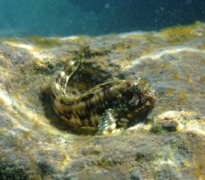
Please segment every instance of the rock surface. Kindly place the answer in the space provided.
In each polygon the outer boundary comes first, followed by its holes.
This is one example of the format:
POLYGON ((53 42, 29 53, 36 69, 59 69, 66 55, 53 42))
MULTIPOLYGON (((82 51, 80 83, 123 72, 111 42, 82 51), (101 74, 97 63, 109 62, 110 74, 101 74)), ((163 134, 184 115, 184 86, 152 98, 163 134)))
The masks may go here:
POLYGON ((45 38, 37 37, 22 39, 16 39, 2 38, 0 42, 0 160, 0 179, 125 179, 205 179, 205 158, 204 154, 205 144, 205 39, 205 25, 199 22, 190 26, 170 28, 160 32, 144 33, 135 33, 94 37, 45 38), (72 88, 82 88, 86 90, 101 82, 116 78, 145 78, 155 88, 159 95, 157 104, 146 123, 139 123, 132 127, 115 134, 100 136, 75 133, 72 128, 66 126, 53 111, 52 105, 49 94, 53 74, 64 66, 74 56, 74 52, 78 51, 81 46, 89 46, 91 50, 100 52, 100 55, 86 60, 79 73, 76 77, 77 86, 72 88))

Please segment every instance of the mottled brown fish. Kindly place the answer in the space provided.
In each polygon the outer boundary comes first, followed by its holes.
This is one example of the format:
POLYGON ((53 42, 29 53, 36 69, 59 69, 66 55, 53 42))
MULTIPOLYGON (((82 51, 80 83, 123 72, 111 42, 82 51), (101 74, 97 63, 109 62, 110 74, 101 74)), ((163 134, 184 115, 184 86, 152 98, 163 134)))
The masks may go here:
POLYGON ((76 127, 95 127, 98 129, 98 133, 103 134, 109 132, 111 132, 117 128, 129 126, 134 120, 139 119, 141 120, 147 116, 147 115, 154 106, 156 101, 156 93, 145 80, 140 79, 134 80, 115 80, 100 84, 91 89, 85 93, 81 95, 67 94, 66 91, 67 85, 71 79, 75 72, 76 73, 80 66, 88 56, 90 52, 89 47, 83 47, 76 56, 73 60, 73 66, 67 67, 57 75, 51 87, 54 106, 56 112, 69 126, 76 127))

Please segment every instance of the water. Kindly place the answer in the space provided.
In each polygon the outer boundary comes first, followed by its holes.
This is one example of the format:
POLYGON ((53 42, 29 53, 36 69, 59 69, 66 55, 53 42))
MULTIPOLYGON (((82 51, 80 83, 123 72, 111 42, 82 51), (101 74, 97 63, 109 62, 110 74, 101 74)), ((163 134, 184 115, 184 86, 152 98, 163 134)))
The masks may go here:
POLYGON ((205 19, 205 1, 201 0, 180 0, 182 1, 174 0, 126 0, 77 0, 18 0, 0 0, 0 36, 21 37, 37 35, 46 36, 57 36, 82 35, 97 35, 135 31, 152 31, 159 30, 165 27, 177 25, 183 25, 190 24, 198 20, 203 22, 205 19))

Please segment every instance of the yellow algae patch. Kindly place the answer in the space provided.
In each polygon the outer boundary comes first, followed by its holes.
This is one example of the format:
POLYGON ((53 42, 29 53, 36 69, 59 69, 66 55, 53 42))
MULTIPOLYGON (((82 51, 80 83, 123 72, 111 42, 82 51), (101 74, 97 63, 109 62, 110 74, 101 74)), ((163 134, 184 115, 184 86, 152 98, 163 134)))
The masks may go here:
POLYGON ((173 72, 171 75, 171 77, 172 79, 178 81, 176 80, 180 80, 180 76, 179 76, 178 72, 173 72))
POLYGON ((162 37, 168 37, 178 35, 193 35, 192 33, 192 29, 193 29, 192 25, 190 26, 181 26, 169 27, 162 30, 161 33, 162 37))
POLYGON ((62 45, 60 40, 62 39, 59 37, 45 38, 46 37, 36 36, 32 36, 34 37, 29 37, 26 39, 30 41, 29 42, 33 43, 34 45, 40 48, 47 48, 54 47, 62 45))
POLYGON ((174 95, 173 94, 176 90, 173 88, 169 88, 166 93, 166 94, 170 96, 170 95, 174 95))
POLYGON ((186 92, 187 91, 182 91, 178 92, 178 94, 179 98, 183 101, 187 101, 188 100, 188 96, 186 92))
POLYGON ((193 37, 197 37, 203 35, 205 33, 205 29, 202 28, 203 24, 201 22, 197 21, 197 22, 191 25, 187 26, 188 25, 184 26, 181 26, 169 27, 162 30, 160 35, 162 36, 160 37, 171 38, 176 37, 180 37, 183 39, 177 39, 177 38, 174 40, 186 40, 188 37, 188 39, 192 39, 193 37), (199 29, 200 26, 200 31, 199 29))
POLYGON ((194 85, 194 82, 191 76, 189 76, 186 78, 186 82, 191 85, 194 85))
POLYGON ((170 63, 168 62, 162 62, 161 64, 163 69, 167 69, 169 67, 170 63))
POLYGON ((205 84, 205 76, 203 74, 200 78, 200 82, 204 84, 205 84))

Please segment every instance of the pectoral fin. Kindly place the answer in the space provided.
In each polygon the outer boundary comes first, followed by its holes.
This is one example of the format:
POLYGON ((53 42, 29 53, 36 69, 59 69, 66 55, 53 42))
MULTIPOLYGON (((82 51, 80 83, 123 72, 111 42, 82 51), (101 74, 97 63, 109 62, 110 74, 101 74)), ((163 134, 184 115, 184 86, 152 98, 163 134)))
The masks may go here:
POLYGON ((102 114, 101 120, 98 126, 98 133, 96 134, 104 134, 111 133, 114 129, 115 131, 116 125, 116 120, 114 116, 114 114, 115 114, 113 109, 107 109, 103 115, 102 114))

